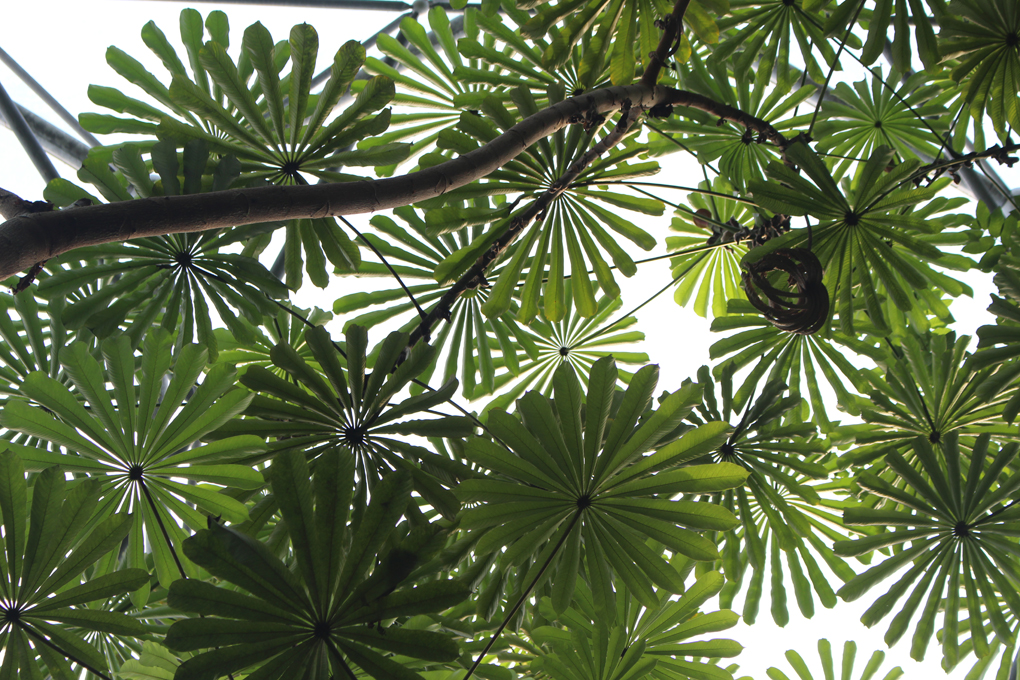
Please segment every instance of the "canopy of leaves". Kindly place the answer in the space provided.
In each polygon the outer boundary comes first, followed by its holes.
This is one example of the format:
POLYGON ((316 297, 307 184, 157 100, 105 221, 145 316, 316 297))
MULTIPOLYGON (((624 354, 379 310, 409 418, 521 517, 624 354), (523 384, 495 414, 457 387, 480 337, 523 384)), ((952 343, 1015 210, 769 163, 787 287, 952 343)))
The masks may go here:
MULTIPOLYGON (((162 75, 115 46, 106 60, 134 92, 92 85, 89 98, 114 114, 82 113, 83 128, 130 139, 90 149, 74 181, 53 179, 35 204, 2 192, 0 206, 15 226, 59 216, 67 231, 31 234, 41 261, 0 300, 0 678, 176 678, 470 680, 641 680, 731 680, 740 643, 712 636, 736 624, 779 625, 876 593, 862 618, 921 660, 936 640, 946 671, 971 662, 970 677, 1014 677, 1020 610, 1017 488, 1020 268, 1016 192, 991 169, 1016 164, 1020 79, 1020 8, 1014 0, 511 0, 415 7, 374 38, 320 56, 318 32, 301 23, 280 41, 260 22, 231 37, 225 13, 183 10, 178 41, 148 22, 140 33, 162 75), (179 205, 200 200, 281 200, 312 181, 383 193, 402 185, 401 207, 358 224, 330 202, 284 220, 178 233, 179 205), (660 388, 654 352, 684 355, 688 330, 671 317, 649 318, 627 284, 638 276, 712 323, 711 365, 660 388), (796 281, 815 257, 829 312, 806 332, 789 334, 772 312, 808 299, 796 281), (977 275, 994 273, 998 289, 976 349, 951 326, 977 275), (120 215, 138 205, 155 206, 166 232, 115 244, 107 234, 135 227, 110 219, 94 234, 88 215, 120 215), (442 164, 477 167, 496 159, 497 170, 455 187, 442 164), (786 269, 761 273, 754 263, 790 247, 806 253, 786 269), (752 273, 777 294, 746 300, 743 283, 752 273), (320 290, 314 300, 295 295, 307 277, 320 290), (672 344, 665 350, 643 342, 665 329, 672 344), (503 152, 541 125, 545 137, 503 152), (950 193, 958 182, 980 200, 950 193)), ((895 680, 878 652, 861 669, 850 642, 839 659, 820 641, 820 675, 794 650, 785 657, 799 679, 895 680)))

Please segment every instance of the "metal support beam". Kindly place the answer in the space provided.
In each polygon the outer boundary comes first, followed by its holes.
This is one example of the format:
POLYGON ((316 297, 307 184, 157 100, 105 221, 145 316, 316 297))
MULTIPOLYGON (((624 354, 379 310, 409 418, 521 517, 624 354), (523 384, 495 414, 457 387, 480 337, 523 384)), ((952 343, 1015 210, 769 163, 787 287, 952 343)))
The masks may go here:
POLYGON ((0 112, 9 123, 18 140, 26 152, 40 174, 47 183, 59 176, 50 159, 26 122, 19 109, 11 99, 0 83, 0 112))
MULTIPOLYGON (((79 168, 88 153, 89 147, 21 105, 15 104, 25 121, 47 153, 74 168, 79 168)), ((13 126, 0 111, 0 124, 13 130, 13 126)))
POLYGON ((90 133, 81 127, 76 117, 69 112, 11 57, 0 47, 0 60, 12 71, 63 120, 77 134, 91 146, 101 146, 100 142, 90 133))

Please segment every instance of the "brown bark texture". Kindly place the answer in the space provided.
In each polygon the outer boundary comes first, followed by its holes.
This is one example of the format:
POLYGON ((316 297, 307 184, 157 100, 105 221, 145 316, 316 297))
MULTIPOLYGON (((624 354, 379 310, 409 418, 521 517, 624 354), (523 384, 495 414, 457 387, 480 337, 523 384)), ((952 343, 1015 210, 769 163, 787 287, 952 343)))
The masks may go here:
POLYGON ((389 209, 439 196, 487 175, 510 161, 534 143, 590 113, 606 114, 628 106, 645 109, 658 105, 689 106, 752 128, 780 147, 786 142, 770 125, 729 106, 700 95, 667 87, 638 84, 605 88, 565 100, 528 117, 479 149, 427 169, 396 177, 345 183, 250 188, 181 196, 157 197, 56 211, 22 214, 0 224, 0 280, 41 262, 79 247, 173 233, 192 232, 298 218, 360 214, 389 209))

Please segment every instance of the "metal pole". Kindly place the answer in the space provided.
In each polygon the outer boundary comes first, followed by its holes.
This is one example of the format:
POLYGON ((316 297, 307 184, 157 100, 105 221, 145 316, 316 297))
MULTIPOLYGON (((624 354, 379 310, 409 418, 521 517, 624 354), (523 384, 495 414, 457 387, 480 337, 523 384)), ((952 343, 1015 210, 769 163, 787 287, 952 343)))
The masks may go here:
POLYGON ((0 111, 6 120, 38 171, 47 183, 59 176, 51 161, 18 109, 0 83, 0 111))
POLYGON ((76 117, 69 112, 11 57, 0 47, 0 60, 11 70, 63 120, 83 139, 91 146, 101 146, 100 142, 91 134, 81 127, 76 117))
MULTIPOLYGON (((89 147, 21 105, 15 103, 28 125, 47 153, 74 168, 79 167, 87 156, 89 147)), ((12 126, 0 112, 0 124, 12 129, 12 126)))
MULTIPOLYGON (((367 49, 375 46, 379 36, 383 34, 389 34, 397 30, 402 20, 407 17, 412 16, 414 12, 408 12, 403 14, 379 31, 361 43, 367 49)), ((314 76, 311 82, 311 87, 315 88, 326 82, 330 76, 331 72, 331 68, 326 68, 318 74, 314 76)), ((356 79, 363 79, 368 77, 364 72, 360 72, 356 79)))

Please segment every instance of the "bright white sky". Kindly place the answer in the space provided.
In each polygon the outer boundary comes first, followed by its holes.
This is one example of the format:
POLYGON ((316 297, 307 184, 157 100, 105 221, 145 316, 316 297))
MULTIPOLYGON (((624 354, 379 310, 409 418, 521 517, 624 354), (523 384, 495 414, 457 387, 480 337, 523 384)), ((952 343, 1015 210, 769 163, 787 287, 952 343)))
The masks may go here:
MULTIPOLYGON (((229 16, 235 57, 242 29, 260 20, 277 40, 286 37, 292 24, 307 22, 316 27, 320 38, 319 70, 329 62, 336 49, 349 39, 364 40, 397 17, 397 13, 303 8, 118 0, 37 0, 31 3, 6 3, 0 45, 73 114, 101 110, 86 98, 88 84, 111 86, 141 96, 105 63, 105 47, 114 44, 141 61, 153 73, 169 82, 162 65, 143 44, 138 33, 148 20, 154 20, 179 49, 178 17, 182 7, 193 6, 204 14, 222 8, 229 16)), ((777 665, 794 678, 781 653, 795 647, 822 678, 815 650, 817 637, 828 637, 838 658, 846 638, 858 641, 856 680, 874 649, 884 649, 883 637, 889 618, 869 632, 858 620, 871 601, 839 604, 833 611, 821 610, 811 621, 801 618, 789 587, 791 622, 782 630, 771 623, 767 580, 758 622, 752 629, 742 625, 723 634, 744 644, 745 652, 735 660, 742 666, 736 677, 747 675, 763 680, 768 666, 777 665)), ((642 347, 662 369, 660 389, 676 389, 684 378, 693 377, 698 367, 708 362, 708 348, 714 340, 707 321, 676 305, 669 290, 637 314, 648 339, 642 347)), ((44 184, 10 131, 0 126, 0 186, 30 200, 40 200, 44 184)), ((965 278, 975 290, 975 299, 954 306, 959 332, 973 335, 975 328, 993 321, 984 310, 994 289, 988 277, 973 276, 965 278)), ((909 634, 889 654, 879 679, 894 665, 901 664, 908 678, 945 678, 939 664, 941 653, 934 640, 923 665, 909 659, 909 634)), ((633 279, 621 281, 625 311, 634 307, 666 282, 667 263, 644 266, 633 279)), ((6 68, 0 64, 0 82, 14 100, 66 130, 66 126, 6 68)), ((302 289, 298 303, 330 309, 333 298, 352 290, 353 279, 340 280, 325 293, 302 289)), ((665 181, 692 186, 702 179, 700 169, 688 163, 671 168, 665 181)), ((75 171, 56 160, 57 172, 75 182, 75 171)), ((648 229, 661 238, 668 220, 661 218, 648 229)), ((971 664, 968 658, 950 678, 963 678, 971 664)), ((681 203, 681 192, 672 192, 664 198, 681 203)), ((363 228, 369 217, 360 215, 354 225, 363 228)))

